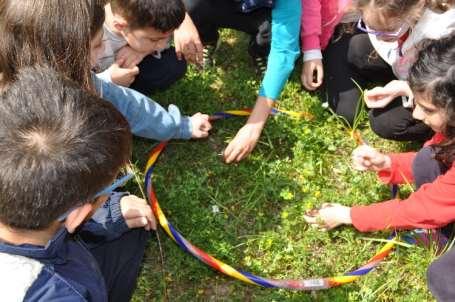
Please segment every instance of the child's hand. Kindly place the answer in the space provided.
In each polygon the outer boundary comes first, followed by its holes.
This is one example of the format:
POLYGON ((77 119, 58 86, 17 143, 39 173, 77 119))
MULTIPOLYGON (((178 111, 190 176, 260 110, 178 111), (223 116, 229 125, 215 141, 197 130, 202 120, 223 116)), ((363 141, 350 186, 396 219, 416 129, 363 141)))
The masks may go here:
POLYGON ((352 154, 352 161, 354 169, 361 171, 372 170, 376 171, 380 171, 385 169, 389 169, 391 166, 391 161, 390 157, 379 152, 375 149, 367 145, 361 145, 354 150, 352 154))
POLYGON ((188 14, 186 14, 184 20, 178 29, 174 30, 174 43, 177 57, 181 60, 181 59, 185 58, 188 62, 201 65, 203 62, 203 46, 200 39, 198 31, 196 27, 188 14))
POLYGON ((150 207, 146 201, 134 195, 129 195, 121 198, 120 205, 121 211, 126 223, 129 228, 139 228, 143 227, 147 230, 156 230, 156 223, 155 218, 150 207))
POLYGON ((304 87, 308 90, 312 91, 318 88, 322 83, 324 74, 323 71, 323 65, 321 59, 315 59, 313 60, 305 61, 303 67, 301 77, 301 81, 304 87))
POLYGON ((258 141, 262 131, 262 127, 258 127, 253 124, 246 124, 240 129, 232 141, 229 143, 224 152, 224 159, 226 163, 238 162, 249 155, 254 149, 258 141))
POLYGON ((366 90, 364 93, 364 99, 366 104, 368 108, 384 108, 392 101, 396 98, 400 96, 407 96, 412 103, 413 94, 407 82, 398 80, 393 80, 383 87, 376 87, 370 90, 366 90))
POLYGON ((121 67, 123 62, 122 60, 116 62, 109 68, 111 79, 112 82, 116 84, 121 86, 128 87, 134 82, 136 76, 139 72, 139 67, 135 66, 131 68, 125 68, 121 67))
POLYGON ((138 65, 148 54, 148 53, 139 52, 133 49, 129 46, 128 45, 123 47, 118 51, 118 52, 116 56, 116 60, 121 62, 123 63, 119 66, 121 67, 130 69, 138 65))
POLYGON ((198 112, 191 117, 190 118, 192 126, 192 138, 204 138, 208 136, 212 126, 209 120, 209 116, 198 112))
POLYGON ((336 203, 331 203, 329 204, 323 204, 321 209, 308 211, 304 217, 305 221, 310 224, 318 227, 324 230, 329 230, 343 224, 352 224, 350 213, 350 208, 336 203))

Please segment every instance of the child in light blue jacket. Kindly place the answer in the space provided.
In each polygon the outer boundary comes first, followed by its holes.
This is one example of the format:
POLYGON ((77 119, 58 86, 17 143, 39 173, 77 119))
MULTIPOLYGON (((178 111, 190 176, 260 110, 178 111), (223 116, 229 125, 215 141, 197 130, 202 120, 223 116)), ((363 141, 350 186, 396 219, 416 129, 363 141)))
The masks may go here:
MULTIPOLYGON (((129 123, 133 134, 142 137, 163 141, 173 139, 179 139, 202 138, 207 137, 211 126, 208 115, 197 113, 190 117, 186 116, 182 116, 178 108, 174 105, 170 105, 168 111, 152 100, 144 95, 132 89, 117 85, 94 74, 92 76, 95 88, 100 96, 114 105, 125 117, 129 123)), ((93 9, 97 11, 92 16, 91 24, 90 61, 94 68, 99 57, 103 53, 104 47, 102 39, 103 35, 102 25, 104 21, 104 9, 99 5, 94 5, 93 9)))

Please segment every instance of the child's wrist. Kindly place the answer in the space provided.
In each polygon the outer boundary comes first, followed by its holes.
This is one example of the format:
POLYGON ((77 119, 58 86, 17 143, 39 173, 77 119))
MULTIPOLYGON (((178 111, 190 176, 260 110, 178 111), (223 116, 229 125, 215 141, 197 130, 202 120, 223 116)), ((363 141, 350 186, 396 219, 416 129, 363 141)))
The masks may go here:
POLYGON ((351 207, 343 207, 343 210, 341 214, 342 214, 340 218, 342 223, 348 225, 352 224, 351 211, 351 207))
POLYGON ((386 170, 390 169, 392 165, 390 156, 386 155, 382 155, 384 156, 384 163, 382 169, 382 170, 386 170))

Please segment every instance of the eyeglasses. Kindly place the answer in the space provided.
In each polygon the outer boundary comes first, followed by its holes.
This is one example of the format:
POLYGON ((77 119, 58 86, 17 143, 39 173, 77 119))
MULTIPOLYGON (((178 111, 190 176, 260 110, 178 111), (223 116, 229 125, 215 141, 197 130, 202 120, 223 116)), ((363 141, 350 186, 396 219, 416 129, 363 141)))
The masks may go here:
POLYGON ((97 193, 95 194, 94 198, 97 198, 103 195, 109 195, 115 191, 115 189, 116 189, 124 185, 131 179, 135 176, 134 175, 132 172, 130 172, 125 175, 117 179, 109 186, 103 189, 97 193))
MULTIPOLYGON (((130 172, 115 180, 112 184, 105 188, 100 191, 94 195, 93 199, 95 199, 101 196, 105 195, 109 195, 113 193, 117 188, 121 187, 127 183, 128 181, 134 177, 134 172, 130 172)), ((61 222, 65 221, 68 216, 77 206, 73 207, 60 216, 58 217, 58 221, 61 222)))
POLYGON ((395 38, 399 38, 409 30, 409 25, 405 22, 402 24, 398 30, 394 32, 378 31, 371 29, 366 25, 362 19, 363 18, 360 18, 357 24, 357 28, 363 32, 377 36, 395 38))

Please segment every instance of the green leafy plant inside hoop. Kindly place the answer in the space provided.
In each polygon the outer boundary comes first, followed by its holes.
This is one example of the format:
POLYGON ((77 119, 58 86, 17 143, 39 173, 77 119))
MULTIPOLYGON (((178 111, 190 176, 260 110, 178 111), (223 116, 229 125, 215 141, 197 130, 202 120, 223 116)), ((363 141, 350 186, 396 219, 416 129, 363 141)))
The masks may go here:
POLYGON ((336 113, 329 107, 327 108, 337 120, 339 120, 349 134, 351 138, 355 140, 358 145, 364 143, 363 137, 359 133, 358 129, 362 122, 364 116, 366 112, 365 108, 364 99, 364 94, 365 90, 353 79, 351 79, 358 89, 360 93, 357 103, 355 111, 354 119, 352 125, 349 122, 346 118, 336 113))

